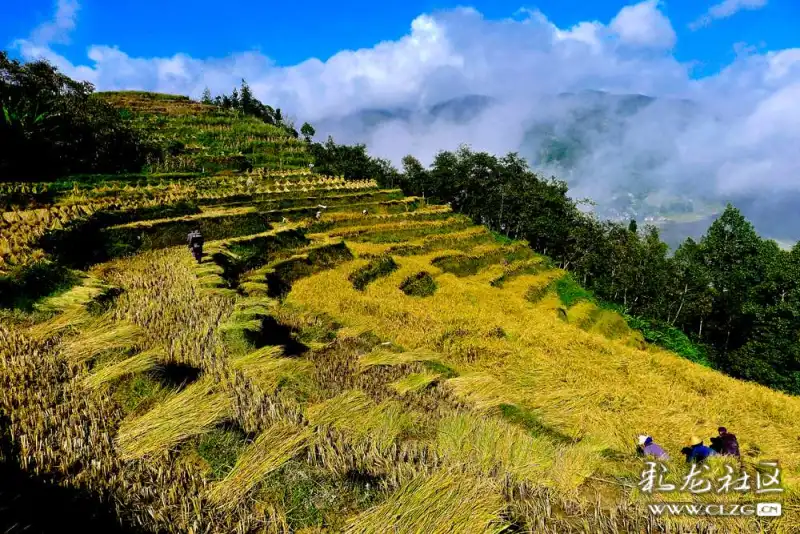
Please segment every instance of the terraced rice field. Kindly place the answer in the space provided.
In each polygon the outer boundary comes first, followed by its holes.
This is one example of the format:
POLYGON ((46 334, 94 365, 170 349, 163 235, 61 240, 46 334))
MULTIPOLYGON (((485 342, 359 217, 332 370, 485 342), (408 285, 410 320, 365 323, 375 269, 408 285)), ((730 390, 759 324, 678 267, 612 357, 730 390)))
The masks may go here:
MULTIPOLYGON (((238 190, 222 180, 218 190, 181 185, 198 204, 198 212, 145 220, 125 220, 101 229, 109 243, 132 243, 129 248, 87 268, 82 283, 37 304, 33 314, 4 315, 0 330, 0 413, 7 419, 12 458, 28 473, 98 494, 125 524, 151 532, 796 532, 798 523, 800 400, 730 378, 647 345, 620 317, 585 300, 564 303, 554 284, 566 275, 520 243, 507 243, 443 207, 375 188, 373 184, 290 180, 277 192, 255 179, 238 190), (643 465, 632 449, 636 434, 649 433, 672 454, 671 476, 678 480, 688 469, 674 458, 691 434, 710 435, 723 423, 738 434, 746 467, 763 459, 779 459, 783 470, 782 519, 654 518, 644 506, 653 500, 713 502, 719 495, 644 495, 636 488, 643 465), (188 228, 199 225, 207 236, 204 261, 196 265, 182 242, 188 228)), ((716 459, 708 464, 715 474, 724 474, 728 460, 716 459)), ((725 495, 724 500, 752 502, 752 496, 725 495)), ((123 198, 147 197, 147 185, 123 198)))
MULTIPOLYGON (((563 292, 570 279, 523 243, 509 243, 443 206, 433 206, 395 190, 379 190, 373 181, 310 175, 305 145, 271 126, 178 97, 113 92, 102 96, 134 113, 139 126, 184 146, 147 175, 45 184, 0 184, 0 277, 42 262, 69 267, 79 280, 22 312, 0 314, 0 459, 45 482, 88 491, 128 527, 150 532, 799 532, 800 400, 755 385, 740 382, 650 346, 615 313, 598 307, 581 291, 563 292), (645 505, 654 502, 753 502, 754 495, 642 494, 637 487, 644 462, 633 451, 633 438, 640 433, 650 434, 672 454, 669 480, 677 483, 686 472, 678 451, 691 435, 710 436, 721 423, 739 435, 745 468, 752 472, 761 460, 780 460, 784 493, 769 498, 784 504, 783 518, 654 518, 645 505), (186 233, 197 226, 206 237, 205 258, 198 266, 184 247, 186 233)), ((733 463, 713 458, 708 475, 722 476, 733 463)), ((13 529, 37 528, 20 519, 13 529)))
POLYGON ((131 91, 98 93, 98 97, 132 114, 135 125, 154 134, 159 140, 179 142, 180 150, 163 161, 152 165, 151 172, 215 172, 228 169, 243 170, 250 167, 292 172, 298 170, 306 169, 313 159, 306 149, 305 142, 288 136, 282 129, 265 123, 258 119, 235 114, 217 107, 200 104, 184 96, 156 94, 131 91))
MULTIPOLYGON (((30 209, 14 209, 0 213, 0 274, 46 257, 39 243, 40 238, 49 230, 56 230, 79 218, 90 216, 98 211, 145 211, 149 208, 155 213, 179 203, 185 203, 184 214, 196 214, 201 217, 214 212, 221 206, 234 207, 238 205, 266 211, 273 206, 279 208, 281 203, 306 197, 306 211, 316 206, 312 201, 341 202, 350 200, 351 192, 369 191, 375 188, 374 181, 346 181, 340 178, 309 176, 304 172, 282 180, 282 175, 257 175, 233 178, 216 177, 208 181, 199 179, 187 184, 167 179, 156 185, 145 185, 141 187, 111 183, 89 190, 74 189, 56 194, 54 202, 30 209)), ((140 220, 146 218, 145 212, 134 216, 140 220)), ((47 184, 39 186, 46 191, 47 184)), ((368 201, 363 208, 370 207, 368 201)), ((9 192, 12 187, 4 186, 9 192)), ((389 196, 385 192, 381 198, 389 196)))

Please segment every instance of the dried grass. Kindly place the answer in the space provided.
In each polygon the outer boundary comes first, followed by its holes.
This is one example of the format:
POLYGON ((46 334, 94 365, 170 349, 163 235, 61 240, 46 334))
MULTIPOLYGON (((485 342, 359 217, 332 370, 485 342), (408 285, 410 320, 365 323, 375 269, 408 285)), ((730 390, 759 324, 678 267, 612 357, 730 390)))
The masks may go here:
POLYGON ((459 397, 470 403, 478 410, 485 410, 493 408, 505 403, 510 404, 513 402, 505 385, 492 375, 474 373, 450 379, 446 383, 454 392, 459 397))
POLYGON ((410 532, 432 534, 469 533, 500 533, 509 526, 500 518, 504 505, 499 486, 490 480, 469 477, 457 472, 440 471, 428 476, 418 477, 391 494, 385 502, 357 516, 349 521, 346 532, 351 534, 362 533, 410 532))
POLYGON ((147 457, 167 450, 183 440, 206 432, 230 415, 232 408, 232 399, 227 392, 217 390, 209 379, 202 379, 181 392, 174 394, 168 399, 140 417, 123 423, 116 438, 120 458, 131 459, 147 457))
POLYGON ((40 323, 31 326, 28 330, 28 335, 37 339, 45 339, 55 335, 69 328, 78 327, 93 319, 83 306, 79 305, 66 307, 62 313, 40 323))
POLYGON ((269 473, 278 469, 288 461, 312 444, 314 436, 313 429, 292 424, 278 423, 268 429, 258 437, 254 443, 247 448, 237 461, 233 469, 226 478, 212 487, 209 497, 212 502, 222 506, 234 506, 252 490, 269 473))
POLYGON ((385 452, 399 437, 413 428, 417 422, 414 414, 405 409, 397 402, 387 401, 377 405, 362 392, 357 390, 351 390, 325 402, 309 407, 306 412, 307 420, 322 432, 327 428, 331 428, 344 434, 351 443, 355 445, 368 443, 376 448, 379 453, 385 452))
POLYGON ((362 370, 375 366, 391 366, 407 364, 424 361, 434 361, 440 358, 441 355, 429 350, 423 349, 419 349, 403 352, 395 352, 379 349, 366 355, 359 360, 359 365, 362 370))
POLYGON ((441 420, 438 426, 436 444, 437 452, 451 465, 458 465, 466 471, 481 475, 502 478, 507 475, 515 482, 525 482, 542 485, 546 475, 550 474, 553 461, 553 445, 546 440, 532 437, 517 427, 504 422, 496 418, 481 417, 473 414, 461 413, 441 420))
POLYGON ((160 361, 165 357, 166 353, 162 348, 157 348, 139 353, 124 360, 105 366, 85 377, 83 381, 84 387, 91 389, 97 389, 107 383, 125 376, 148 371, 156 367, 160 361))
MULTIPOLYGON (((304 460, 338 478, 353 472, 380 477, 382 502, 349 518, 348 532, 498 532, 512 516, 516 528, 534 532, 721 531, 721 522, 655 521, 641 509, 642 495, 622 490, 614 481, 629 483, 638 476, 630 438, 639 433, 650 433, 675 456, 687 435, 704 434, 722 423, 737 432, 747 464, 760 458, 779 458, 784 469, 784 519, 767 523, 726 521, 725 531, 793 532, 797 524, 800 457, 794 440, 800 413, 797 399, 722 376, 658 350, 635 350, 615 314, 604 314, 585 301, 566 310, 549 284, 564 274, 534 261, 492 266, 464 279, 441 273, 430 261, 443 254, 490 252, 499 248, 482 226, 453 232, 448 220, 420 221, 413 216, 364 218, 358 213, 325 216, 341 226, 316 236, 310 248, 342 240, 330 234, 377 240, 414 239, 401 244, 349 243, 357 254, 374 255, 396 248, 401 268, 355 292, 346 275, 365 260, 350 262, 295 282, 286 302, 298 313, 328 318, 310 329, 317 334, 332 322, 344 324, 333 344, 312 343, 309 357, 285 358, 279 346, 253 350, 222 335, 226 330, 261 329, 260 316, 280 313, 254 270, 237 289, 201 288, 218 282, 221 268, 209 262, 196 266, 183 246, 109 263, 98 276, 123 289, 109 316, 94 319, 83 307, 98 293, 92 278, 46 304, 60 315, 23 331, 0 324, 0 411, 8 414, 21 465, 38 475, 63 477, 65 484, 108 493, 124 519, 152 532, 276 532, 293 530, 292 511, 251 498, 263 478, 306 450, 304 460), (160 360, 203 369, 200 381, 163 399, 152 393, 135 417, 127 420, 102 384, 154 368, 160 360), (203 466, 192 463, 192 439, 225 421, 257 435, 225 479, 208 487, 203 466), (437 276, 438 292, 423 299, 410 299, 397 289, 404 278, 425 270, 437 276), (88 375, 84 362, 105 352, 138 346, 159 347, 98 368, 88 375), (405 351, 380 349, 365 353, 379 338, 405 351), (447 367, 457 368, 462 376, 447 380, 447 367), (179 454, 163 454, 183 443, 179 454), (509 416, 508 402, 520 412, 509 416)), ((219 177, 190 193, 211 199, 224 186, 227 195, 242 194, 244 177, 219 177)), ((342 523, 355 509, 342 507, 335 520, 342 523)), ((209 251, 221 249, 229 240, 209 243, 209 251)), ((323 187, 345 187, 340 179, 323 187)), ((684 465, 673 462, 678 477, 684 465)), ((234 212, 227 207, 205 212, 234 212)))
POLYGON ((280 357, 283 352, 282 347, 268 346, 232 360, 234 368, 242 372, 250 381, 264 392, 270 394, 274 394, 282 380, 289 379, 296 381, 307 381, 311 366, 310 362, 297 359, 280 357))
POLYGON ((63 351, 64 355, 72 361, 78 363, 87 361, 107 351, 130 349, 142 340, 142 331, 137 325, 113 322, 104 319, 87 324, 84 333, 77 337, 66 342, 63 351))
MULTIPOLYGON (((561 463, 567 469, 562 480, 552 477, 555 488, 574 488, 594 468, 636 482, 631 466, 636 464, 631 438, 640 433, 652 434, 674 457, 691 434, 712 435, 719 424, 736 430, 743 452, 753 460, 779 458, 783 465, 783 482, 790 496, 800 481, 800 455, 792 441, 800 416, 800 400, 758 385, 733 379, 651 346, 646 352, 626 345, 628 338, 607 339, 612 332, 587 330, 559 319, 554 311, 562 306, 554 292, 548 292, 534 304, 524 297, 528 287, 544 287, 563 274, 558 269, 516 276, 498 288, 483 282, 446 275, 437 275, 438 291, 424 300, 410 299, 395 289, 403 277, 428 268, 436 253, 405 256, 402 267, 390 276, 375 282, 362 294, 349 286, 346 277, 352 267, 344 266, 298 281, 285 302, 328 314, 345 325, 369 322, 373 334, 409 349, 435 352, 438 360, 459 370, 461 377, 445 381, 445 386, 476 409, 492 412, 498 404, 509 403, 534 411, 544 427, 565 437, 593 444, 585 450, 570 450, 575 457, 561 463), (502 337, 486 335, 497 326, 506 334, 502 337), (610 460, 603 451, 614 451, 610 460)), ((418 359, 387 351, 364 356, 361 365, 371 366, 410 363, 418 359)), ((562 453, 554 446, 554 459, 562 453)))
POLYGON ((402 396, 408 393, 421 390, 429 386, 439 380, 441 373, 429 372, 425 372, 421 373, 413 373, 391 384, 392 389, 402 396))

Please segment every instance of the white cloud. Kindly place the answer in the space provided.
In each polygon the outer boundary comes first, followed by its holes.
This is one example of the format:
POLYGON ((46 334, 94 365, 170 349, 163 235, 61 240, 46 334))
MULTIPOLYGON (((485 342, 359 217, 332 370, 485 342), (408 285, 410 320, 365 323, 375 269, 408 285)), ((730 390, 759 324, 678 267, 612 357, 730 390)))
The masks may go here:
POLYGON ((570 41, 570 40, 587 44, 593 52, 600 52, 602 49, 602 42, 604 26, 597 22, 580 22, 568 30, 563 31, 554 26, 554 35, 557 40, 562 41, 570 41))
POLYGON ((768 0, 723 0, 723 1, 710 7, 706 13, 698 19, 694 21, 689 25, 691 29, 695 30, 708 25, 714 20, 722 19, 730 17, 743 10, 756 10, 767 6, 768 0))
MULTIPOLYGON (((552 95, 589 89, 657 96, 660 100, 625 121, 626 129, 613 142, 599 136, 591 139, 591 151, 567 177, 578 196, 606 197, 616 188, 644 180, 666 193, 733 195, 757 195, 766 199, 800 192, 800 169, 794 154, 800 142, 796 101, 800 98, 800 48, 758 53, 743 46, 737 58, 719 73, 700 79, 691 79, 689 64, 680 63, 671 53, 676 34, 657 1, 649 0, 623 8, 611 21, 586 21, 561 29, 539 11, 523 11, 506 20, 488 20, 472 8, 423 14, 412 21, 407 36, 363 49, 341 51, 324 62, 314 58, 282 68, 260 52, 238 52, 222 58, 198 59, 181 53, 155 58, 132 57, 114 46, 96 45, 89 47, 87 61, 75 64, 58 54, 39 30, 17 44, 24 58, 45 57, 74 77, 91 81, 100 89, 142 89, 199 96, 206 85, 214 92, 229 91, 244 77, 262 101, 282 108, 287 114, 315 123, 319 137, 331 133, 341 142, 366 142, 371 152, 397 161, 410 152, 428 163, 439 149, 453 149, 463 142, 497 153, 525 148, 524 139, 532 124, 549 119, 565 122, 573 111, 570 104, 552 95), (421 108, 466 94, 490 95, 497 104, 464 125, 445 121, 393 121, 369 132, 339 118, 365 108, 421 108), (676 112, 676 98, 690 98, 698 109, 687 117, 676 112), (637 176, 630 171, 644 158, 658 163, 648 176, 637 176)), ((62 14, 53 24, 65 36, 75 19, 62 14)), ((59 33, 46 30, 50 40, 59 33)))
POLYGON ((214 92, 228 91, 244 76, 259 97, 310 118, 349 113, 360 107, 404 105, 436 101, 451 97, 453 92, 518 93, 555 91, 597 87, 613 90, 651 91, 674 84, 669 79, 684 79, 686 70, 670 56, 652 56, 652 46, 669 46, 675 34, 652 0, 648 0, 639 5, 626 7, 609 27, 597 21, 580 23, 567 30, 559 29, 538 12, 524 12, 521 20, 488 21, 474 9, 459 9, 420 16, 412 21, 409 34, 396 41, 386 41, 367 49, 341 51, 325 62, 312 58, 294 66, 275 67, 269 58, 257 52, 235 53, 225 58, 197 60, 179 52, 170 57, 135 58, 112 46, 94 45, 88 49, 89 64, 75 65, 36 38, 17 41, 24 58, 45 57, 67 73, 95 83, 99 89, 139 88, 199 95, 207 84, 214 92), (647 38, 634 26, 638 21, 646 25, 647 38), (636 81, 634 73, 648 74, 636 81), (626 49, 616 54, 617 46, 626 49))
POLYGON ((637 4, 624 7, 611 22, 610 26, 612 30, 618 34, 622 42, 640 46, 647 46, 661 48, 672 48, 676 41, 676 34, 669 20, 659 8, 659 0, 646 0, 637 4))
POLYGON ((75 27, 77 15, 79 8, 78 0, 57 0, 57 6, 55 15, 52 21, 49 21, 41 25, 32 32, 31 40, 36 43, 41 44, 50 44, 54 43, 65 44, 69 42, 69 35, 75 27))

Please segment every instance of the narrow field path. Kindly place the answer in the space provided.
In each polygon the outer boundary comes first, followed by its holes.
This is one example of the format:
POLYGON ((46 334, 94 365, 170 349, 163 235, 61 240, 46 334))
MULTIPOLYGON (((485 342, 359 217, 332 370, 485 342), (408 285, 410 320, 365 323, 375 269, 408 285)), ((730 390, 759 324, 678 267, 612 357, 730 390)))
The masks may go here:
POLYGON ((109 264, 105 274, 106 281, 122 290, 113 311, 115 319, 129 321, 141 327, 149 342, 154 345, 162 344, 166 346, 169 361, 210 368, 215 355, 224 356, 222 344, 217 332, 220 324, 233 310, 234 299, 204 292, 200 287, 194 269, 194 259, 183 246, 161 251, 144 253, 131 259, 120 260, 109 264))

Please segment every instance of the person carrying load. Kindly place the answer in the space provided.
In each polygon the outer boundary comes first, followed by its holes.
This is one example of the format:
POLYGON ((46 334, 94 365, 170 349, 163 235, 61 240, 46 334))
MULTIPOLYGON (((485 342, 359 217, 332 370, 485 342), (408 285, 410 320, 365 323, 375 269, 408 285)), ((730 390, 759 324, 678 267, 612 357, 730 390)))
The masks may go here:
POLYGON ((201 263, 204 239, 199 229, 196 228, 187 235, 188 246, 197 262, 201 263))

